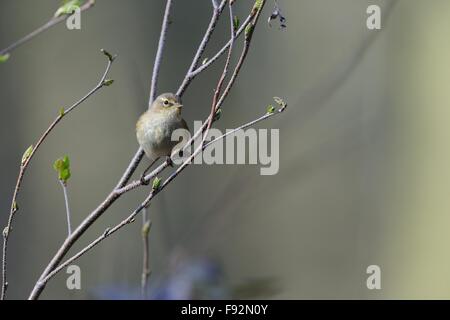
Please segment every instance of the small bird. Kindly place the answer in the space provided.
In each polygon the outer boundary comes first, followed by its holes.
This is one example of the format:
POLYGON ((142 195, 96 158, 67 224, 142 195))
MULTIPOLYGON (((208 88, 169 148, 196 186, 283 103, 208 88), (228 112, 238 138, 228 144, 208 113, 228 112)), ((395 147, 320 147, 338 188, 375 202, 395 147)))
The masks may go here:
POLYGON ((189 130, 185 121, 181 116, 181 111, 182 105, 179 97, 172 93, 164 93, 156 98, 149 109, 138 119, 136 126, 136 134, 138 142, 151 162, 150 166, 145 170, 141 177, 142 184, 148 184, 144 179, 146 173, 155 162, 161 157, 166 156, 169 164, 172 165, 171 157, 172 149, 182 140, 176 141, 172 141, 172 133, 177 129, 184 129, 189 130))

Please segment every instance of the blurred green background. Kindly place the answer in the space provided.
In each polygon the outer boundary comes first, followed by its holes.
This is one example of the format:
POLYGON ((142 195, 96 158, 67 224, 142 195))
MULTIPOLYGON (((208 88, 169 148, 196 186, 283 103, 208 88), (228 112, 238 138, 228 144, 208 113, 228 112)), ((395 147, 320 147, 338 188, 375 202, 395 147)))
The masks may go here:
MULTIPOLYGON (((274 5, 269 0, 256 32, 248 60, 225 106, 219 129, 232 128, 262 114, 274 95, 284 97, 290 106, 286 113, 257 125, 258 128, 280 128, 280 172, 274 176, 260 176, 258 166, 191 166, 154 201, 148 211, 153 223, 150 238, 151 282, 152 297, 168 297, 162 287, 183 288, 206 272, 198 297, 349 299, 450 298, 450 256, 447 249, 450 240, 449 153, 450 49, 450 1, 380 0, 278 0, 287 21, 287 29, 269 28, 266 21, 274 5), (382 9, 382 30, 373 31, 366 29, 366 7, 377 3, 382 9), (381 290, 366 289, 366 267, 373 264, 381 266, 381 290)), ((72 176, 69 186, 73 225, 77 225, 112 189, 137 148, 134 130, 136 119, 146 108, 153 65, 165 1, 97 1, 95 7, 82 14, 82 30, 69 32, 62 23, 14 51, 7 63, 0 65, 0 214, 1 227, 5 225, 22 152, 41 134, 63 106, 70 105, 96 84, 105 67, 105 58, 98 52, 101 47, 119 55, 109 76, 117 81, 91 98, 61 122, 36 155, 24 182, 9 249, 9 298, 25 298, 66 235, 65 214, 62 191, 51 163, 66 153, 72 160, 72 176)), ((142 249, 139 220, 108 239, 78 261, 82 277, 82 290, 67 291, 64 271, 52 280, 41 297, 48 299, 131 298, 138 296, 141 273, 142 249)), ((177 91, 210 18, 212 1, 175 1, 158 91, 177 91)), ((59 0, 0 0, 0 47, 5 47, 47 21, 59 5, 59 0)), ((224 59, 196 79, 184 96, 184 115, 190 125, 208 115, 213 88, 223 64, 224 59)), ((145 188, 127 194, 105 213, 75 246, 77 250, 129 214, 149 191, 145 188)), ((210 56, 228 40, 228 20, 224 14, 205 55, 210 56)), ((254 1, 237 1, 235 11, 243 21, 254 1)), ((145 168, 141 165, 136 176, 145 168)))

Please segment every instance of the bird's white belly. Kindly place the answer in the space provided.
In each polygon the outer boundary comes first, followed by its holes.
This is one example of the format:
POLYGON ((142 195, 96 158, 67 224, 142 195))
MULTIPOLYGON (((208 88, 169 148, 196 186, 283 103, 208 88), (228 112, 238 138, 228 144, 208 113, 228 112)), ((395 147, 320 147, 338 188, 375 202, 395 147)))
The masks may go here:
POLYGON ((173 142, 171 140, 172 129, 166 125, 165 126, 162 122, 163 119, 156 119, 150 121, 144 122, 145 124, 141 131, 138 133, 137 137, 140 144, 144 150, 147 156, 151 159, 155 159, 162 156, 170 155, 171 150, 173 146, 173 142))

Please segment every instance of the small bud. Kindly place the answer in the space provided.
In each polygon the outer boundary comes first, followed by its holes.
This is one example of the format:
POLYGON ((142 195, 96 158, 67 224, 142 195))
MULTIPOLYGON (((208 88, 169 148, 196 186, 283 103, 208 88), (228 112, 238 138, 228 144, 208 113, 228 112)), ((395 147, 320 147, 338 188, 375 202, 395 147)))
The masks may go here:
POLYGON ((24 165, 27 161, 31 155, 33 151, 33 145, 32 145, 28 147, 24 153, 22 157, 21 164, 22 165, 24 165))
POLYGON ((280 106, 281 109, 279 110, 282 111, 287 107, 287 104, 282 98, 278 97, 274 97, 274 101, 280 106))
POLYGON ((142 235, 146 237, 149 234, 151 227, 152 224, 150 220, 148 221, 146 221, 142 228, 142 235))
POLYGON ((222 114, 222 110, 220 107, 216 112, 214 116, 214 117, 213 121, 217 121, 221 118, 222 114))
POLYGON ((61 107, 59 111, 60 118, 61 116, 62 118, 65 114, 65 111, 64 107, 61 107))
POLYGON ((8 227, 6 227, 4 228, 2 233, 4 238, 7 238, 9 233, 8 227))
POLYGON ((81 3, 81 1, 79 0, 71 0, 69 1, 65 1, 65 2, 62 6, 58 8, 54 15, 55 18, 64 15, 69 15, 73 13, 76 9, 80 7, 81 3))
POLYGON ((275 111, 276 110, 274 106, 273 105, 269 105, 267 108, 267 113, 269 114, 273 114, 275 111))
POLYGON ((103 84, 105 86, 109 86, 113 84, 114 82, 114 80, 112 79, 108 79, 104 81, 103 84))
POLYGON ((65 184, 69 180, 71 176, 70 163, 69 157, 67 155, 62 158, 57 159, 54 163, 53 167, 58 173, 58 179, 61 181, 65 184))
POLYGON ((205 58, 202 62, 202 65, 205 65, 207 63, 208 59, 209 58, 205 58))
POLYGON ((109 61, 112 61, 116 58, 109 53, 109 52, 104 49, 101 49, 101 52, 108 57, 109 61))
POLYGON ((236 32, 239 28, 240 24, 240 20, 239 17, 235 16, 234 15, 233 21, 234 31, 236 32))
POLYGON ((250 23, 245 29, 245 40, 249 41, 251 38, 253 34, 254 29, 254 25, 250 23))
POLYGON ((157 191, 160 187, 161 183, 161 179, 157 177, 155 177, 152 183, 152 189, 153 191, 157 191))
POLYGON ((18 205, 16 201, 13 201, 12 207, 13 211, 14 212, 15 212, 19 209, 18 205))

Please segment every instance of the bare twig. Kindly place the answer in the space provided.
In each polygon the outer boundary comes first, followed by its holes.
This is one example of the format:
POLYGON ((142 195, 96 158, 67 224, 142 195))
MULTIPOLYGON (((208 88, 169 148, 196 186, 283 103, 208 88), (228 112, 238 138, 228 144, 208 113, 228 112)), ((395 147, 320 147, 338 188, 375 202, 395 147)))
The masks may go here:
POLYGON ((112 64, 115 58, 105 51, 101 50, 108 58, 108 62, 105 70, 100 80, 96 86, 83 97, 67 109, 65 110, 61 109, 59 114, 38 140, 35 145, 31 147, 30 152, 22 160, 11 203, 10 212, 8 219, 7 225, 3 231, 2 272, 2 289, 1 300, 5 299, 8 284, 7 279, 7 257, 8 241, 11 230, 14 217, 18 210, 17 200, 25 173, 30 163, 38 149, 58 123, 69 113, 71 112, 100 89, 110 84, 106 79, 112 64))
POLYGON ((151 82, 151 88, 149 98, 149 102, 148 107, 150 107, 156 97, 158 79, 159 77, 159 72, 161 65, 167 32, 169 24, 170 14, 171 9, 172 5, 172 0, 167 0, 161 31, 158 46, 156 55, 154 65, 151 82))
MULTIPOLYGON (((42 26, 35 30, 30 33, 6 48, 0 51, 0 56, 3 55, 10 54, 14 50, 32 39, 36 36, 44 32, 54 26, 65 20, 70 16, 66 15, 60 15, 62 16, 52 18, 46 23, 42 26)), ((95 0, 88 0, 85 4, 80 7, 80 11, 84 11, 89 9, 95 4, 95 0)))
POLYGON ((214 6, 212 16, 208 27, 204 35, 196 53, 191 64, 181 85, 176 94, 181 97, 195 76, 192 75, 192 72, 196 69, 208 43, 212 34, 214 31, 217 24, 219 18, 223 10, 227 0, 222 0, 219 6, 214 6))
MULTIPOLYGON (((210 58, 203 64, 196 69, 191 72, 190 77, 192 79, 209 67, 221 57, 228 49, 231 44, 231 40, 230 40, 211 58, 210 58)), ((252 20, 254 16, 253 14, 250 14, 242 24, 236 33, 236 37, 239 37, 248 25, 252 20)))
POLYGON ((145 299, 147 298, 147 293, 148 289, 147 286, 148 282, 148 278, 150 274, 149 257, 149 234, 151 227, 151 220, 148 219, 147 210, 148 209, 144 208, 142 216, 143 225, 141 230, 143 246, 143 263, 142 267, 141 286, 141 290, 142 298, 145 299))
POLYGON ((70 208, 68 198, 67 184, 64 181, 60 180, 60 183, 62 187, 64 195, 64 197, 66 212, 67 220, 68 236, 70 236, 71 232, 71 219, 70 208))
POLYGON ((231 0, 229 2, 230 27, 231 39, 231 43, 229 47, 228 53, 224 68, 214 92, 208 123, 204 135, 202 145, 207 137, 207 136, 212 124, 217 107, 218 100, 222 89, 223 84, 227 75, 229 66, 230 65, 233 48, 236 35, 235 30, 233 18, 233 13, 232 4, 231 0))

